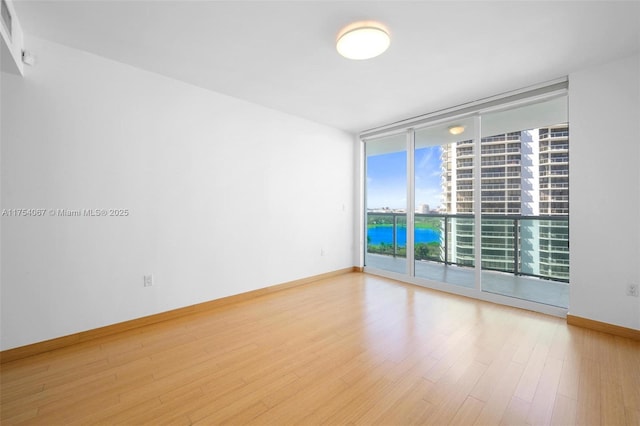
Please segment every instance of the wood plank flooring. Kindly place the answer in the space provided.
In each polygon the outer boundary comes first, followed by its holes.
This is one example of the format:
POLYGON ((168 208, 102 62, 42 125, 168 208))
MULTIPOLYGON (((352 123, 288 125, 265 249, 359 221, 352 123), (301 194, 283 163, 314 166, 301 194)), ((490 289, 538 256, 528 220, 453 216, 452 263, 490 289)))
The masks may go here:
POLYGON ((277 425, 296 424, 406 425, 411 424, 500 425, 537 424, 640 425, 640 342, 567 325, 563 319, 450 295, 362 273, 350 273, 176 320, 158 324, 4 364, 0 374, 0 419, 3 425, 150 424, 190 425, 227 424, 277 425))

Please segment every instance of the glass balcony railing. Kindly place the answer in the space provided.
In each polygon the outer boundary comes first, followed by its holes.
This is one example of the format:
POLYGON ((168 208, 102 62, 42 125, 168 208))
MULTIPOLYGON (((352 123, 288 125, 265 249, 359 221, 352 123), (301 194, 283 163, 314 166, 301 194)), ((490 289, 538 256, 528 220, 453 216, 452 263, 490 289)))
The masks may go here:
MULTIPOLYGON (((482 226, 481 237, 482 256, 481 254, 482 269, 505 272, 517 275, 531 276, 556 281, 569 282, 569 227, 568 216, 483 215, 481 219, 482 226)), ((427 261, 443 263, 447 265, 474 266, 474 236, 475 220, 473 215, 463 214, 416 214, 414 232, 414 257, 416 261, 427 261)), ((407 233, 405 213, 386 213, 369 212, 367 216, 367 253, 406 258, 406 249, 407 233)))

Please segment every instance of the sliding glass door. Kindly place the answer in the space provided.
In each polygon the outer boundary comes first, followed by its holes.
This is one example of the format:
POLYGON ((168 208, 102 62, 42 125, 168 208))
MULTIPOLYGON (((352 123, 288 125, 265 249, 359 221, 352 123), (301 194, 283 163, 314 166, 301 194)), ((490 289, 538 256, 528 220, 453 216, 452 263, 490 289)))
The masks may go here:
POLYGON ((482 248, 482 291, 568 308, 569 292, 569 236, 568 232, 569 190, 569 133, 566 96, 520 107, 487 113, 482 116, 481 160, 482 248))
POLYGON ((407 153, 407 137, 405 133, 369 141, 366 145, 366 242, 365 265, 376 269, 403 274, 407 273, 407 153))
POLYGON ((470 288, 474 287, 475 246, 474 205, 474 173, 475 167, 473 138, 475 130, 473 117, 422 128, 415 131, 414 160, 414 273, 416 277, 470 288))
POLYGON ((566 93, 560 92, 507 104, 491 103, 485 108, 405 128, 397 127, 395 134, 365 139, 366 159, 366 233, 365 266, 370 269, 399 274, 413 282, 451 286, 464 293, 506 296, 563 308, 568 307, 569 251, 569 131, 566 93))

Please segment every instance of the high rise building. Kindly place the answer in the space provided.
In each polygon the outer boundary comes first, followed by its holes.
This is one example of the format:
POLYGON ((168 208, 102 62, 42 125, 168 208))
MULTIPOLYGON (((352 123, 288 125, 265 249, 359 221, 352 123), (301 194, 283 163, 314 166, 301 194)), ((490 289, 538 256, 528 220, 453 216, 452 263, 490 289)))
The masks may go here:
MULTIPOLYGON (((568 126, 564 124, 548 127, 501 134, 482 138, 480 146, 481 171, 482 255, 482 268, 523 273, 560 280, 568 280, 569 275, 568 254, 568 221, 569 197, 568 126), (558 220, 527 219, 528 216, 559 216, 558 220)), ((473 214, 474 210, 474 147, 472 141, 463 141, 443 146, 441 151, 442 169, 443 203, 446 213, 456 215, 473 214)), ((448 230, 448 259, 460 265, 474 265, 474 222, 472 218, 453 217, 448 230)))
POLYGON ((418 208, 416 212, 422 214, 426 214, 430 212, 430 206, 427 204, 421 204, 418 208))
MULTIPOLYGON (((569 129, 567 124, 539 129, 540 171, 540 215, 568 217, 569 211, 569 129)), ((551 221, 541 221, 540 238, 540 275, 566 280, 569 280, 569 234, 568 221, 551 221)))

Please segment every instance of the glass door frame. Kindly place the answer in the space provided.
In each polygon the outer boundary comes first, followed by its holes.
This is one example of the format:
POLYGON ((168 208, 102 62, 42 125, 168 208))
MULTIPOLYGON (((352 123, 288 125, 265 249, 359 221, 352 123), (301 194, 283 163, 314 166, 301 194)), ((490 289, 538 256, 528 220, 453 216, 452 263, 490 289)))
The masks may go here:
MULTIPOLYGON (((445 111, 439 115, 419 117, 413 126, 409 122, 403 126, 401 122, 388 127, 387 131, 383 129, 366 132, 360 135, 360 141, 365 146, 363 150, 363 195, 364 202, 362 215, 365 219, 363 224, 364 242, 362 246, 363 260, 366 260, 367 246, 366 240, 367 226, 366 143, 388 136, 402 134, 406 134, 407 168, 407 193, 406 212, 407 252, 405 273, 400 279, 414 284, 480 299, 559 316, 565 316, 569 308, 561 308, 536 302, 488 293, 482 290, 482 224, 481 159, 482 115, 491 112, 509 109, 568 95, 567 91, 568 83, 566 78, 528 90, 524 89, 513 95, 502 95, 498 100, 490 99, 483 106, 467 107, 457 107, 458 113, 445 111), (473 131, 474 163, 473 173, 474 227, 474 284, 472 289, 439 283, 428 282, 415 276, 415 131, 421 129, 468 117, 473 117, 474 127, 473 131)), ((398 278, 396 274, 369 268, 363 263, 365 272, 370 272, 392 278, 398 278)))
MULTIPOLYGON (((415 275, 415 151, 416 142, 415 135, 417 130, 438 126, 449 123, 453 124, 463 118, 473 118, 473 130, 474 164, 480 165, 480 151, 479 144, 481 132, 480 126, 481 122, 480 113, 474 113, 434 120, 416 127, 410 127, 401 131, 389 132, 374 137, 360 140, 364 144, 363 155, 363 183, 364 214, 363 233, 364 237, 363 254, 366 269, 368 221, 367 216, 367 188, 366 184, 367 170, 367 143, 393 136, 405 135, 406 141, 405 150, 407 154, 406 163, 407 174, 406 178, 406 260, 405 275, 411 279, 421 279, 415 275)), ((480 215, 476 214, 477 206, 481 206, 480 201, 480 179, 481 167, 473 167, 474 203, 474 210, 471 214, 474 218, 474 259, 481 253, 481 227, 478 223, 480 215)), ((474 260, 474 277, 473 286, 475 290, 481 291, 481 282, 482 276, 481 261, 474 260)), ((398 273, 373 268, 374 272, 393 277, 398 273)))
MULTIPOLYGON (((406 177, 408 185, 413 168, 408 164, 413 157, 406 151, 409 143, 409 130, 404 131, 398 131, 381 135, 367 140, 361 139, 362 149, 361 148, 362 159, 361 166, 363 179, 362 189, 363 197, 362 212, 361 217, 363 217, 362 230, 364 238, 362 240, 361 248, 363 270, 367 267, 366 265, 368 250, 368 210, 367 206, 368 200, 368 191, 366 183, 366 178, 368 174, 367 165, 367 142, 372 142, 391 137, 405 135, 404 149, 407 153, 406 158, 407 173, 406 177)), ((409 216, 407 212, 406 217, 406 234, 407 255, 406 255, 404 272, 400 273, 392 271, 374 268, 373 269, 377 274, 388 275, 395 279, 405 275, 411 278, 409 262, 410 256, 413 257, 413 254, 409 254, 409 240, 413 248, 413 236, 409 236, 409 216)), ((409 195, 408 186, 405 186, 407 202, 409 201, 409 195)), ((394 232, 396 231, 394 226, 394 232)), ((396 238, 394 233, 394 239, 396 238)))

